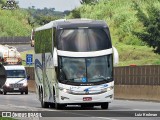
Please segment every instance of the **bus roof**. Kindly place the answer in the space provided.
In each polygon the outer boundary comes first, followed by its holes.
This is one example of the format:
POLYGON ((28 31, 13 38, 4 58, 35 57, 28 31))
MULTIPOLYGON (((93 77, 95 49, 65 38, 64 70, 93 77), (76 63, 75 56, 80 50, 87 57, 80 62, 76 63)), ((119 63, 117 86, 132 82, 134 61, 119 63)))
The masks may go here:
POLYGON ((83 28, 87 27, 90 28, 97 27, 95 28, 99 27, 104 28, 108 28, 107 23, 106 25, 105 21, 101 20, 95 20, 82 18, 80 19, 61 19, 53 21, 51 21, 51 22, 44 25, 35 29, 35 31, 41 31, 39 30, 49 29, 55 27, 58 29, 69 28, 79 28, 83 27, 81 28, 85 27, 83 28))

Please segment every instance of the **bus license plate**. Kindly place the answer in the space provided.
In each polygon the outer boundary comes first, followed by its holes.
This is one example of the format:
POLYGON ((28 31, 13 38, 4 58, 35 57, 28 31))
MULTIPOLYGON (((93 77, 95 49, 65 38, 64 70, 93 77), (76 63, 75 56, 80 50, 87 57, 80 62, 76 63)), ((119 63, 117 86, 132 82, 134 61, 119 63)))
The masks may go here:
POLYGON ((92 97, 83 97, 83 101, 92 101, 92 97))
POLYGON ((14 90, 19 90, 19 88, 14 88, 14 90))

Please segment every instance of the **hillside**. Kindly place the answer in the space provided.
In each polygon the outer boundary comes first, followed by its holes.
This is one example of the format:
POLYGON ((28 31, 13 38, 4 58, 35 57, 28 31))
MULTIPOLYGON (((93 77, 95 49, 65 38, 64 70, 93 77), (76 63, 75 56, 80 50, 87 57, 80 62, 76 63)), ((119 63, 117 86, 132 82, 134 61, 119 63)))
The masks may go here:
MULTIPOLYGON (((27 18, 29 14, 25 11, 21 9, 10 10, 0 9, 0 34, 1 38, 3 36, 28 36, 30 35, 31 27, 28 23, 27 18)), ((0 8, 2 6, 1 2, 0 4, 0 8)))
POLYGON ((53 20, 62 18, 65 16, 65 12, 67 13, 70 11, 59 12, 61 11, 55 11, 55 9, 53 8, 35 9, 34 6, 30 7, 26 9, 22 8, 19 8, 18 3, 15 3, 15 8, 17 8, 12 10, 4 9, 4 5, 6 9, 7 7, 8 9, 8 5, 5 0, 1 0, 0 3, 0 37, 11 36, 30 36, 31 29, 34 27, 36 27, 47 23, 53 20))
MULTIPOLYGON (((87 18, 105 20, 107 23, 110 29, 112 40, 113 45, 117 48, 120 55, 120 66, 127 66, 131 64, 143 65, 160 64, 160 55, 154 53, 152 48, 149 47, 136 36, 132 34, 132 31, 143 31, 144 28, 141 22, 140 23, 135 15, 137 11, 134 10, 133 5, 133 0, 100 0, 100 2, 99 3, 91 4, 84 4, 80 7, 75 9, 68 17, 71 18, 75 18, 75 16, 77 16, 83 18, 87 18)), ((145 13, 146 13, 146 8, 152 4, 159 8, 160 8, 160 1, 156 0, 153 1, 149 0, 135 0, 145 13)))
MULTIPOLYGON (((119 65, 122 66, 127 66, 131 64, 144 65, 151 65, 160 64, 160 55, 156 54, 153 52, 153 48, 149 47, 136 36, 132 34, 132 31, 143 31, 144 28, 141 22, 137 19, 136 15, 135 15, 137 11, 134 10, 133 5, 133 1, 136 1, 140 6, 143 10, 145 12, 146 12, 146 8, 152 4, 153 4, 159 8, 160 8, 160 1, 158 0, 150 1, 152 0, 100 0, 100 2, 99 3, 91 4, 84 4, 80 7, 75 9, 74 12, 76 11, 76 14, 81 14, 77 16, 81 16, 83 18, 87 18, 105 20, 107 23, 110 29, 113 46, 115 46, 118 50, 120 57, 120 61, 119 65)), ((41 25, 55 19, 64 17, 64 13, 60 13, 52 8, 53 9, 48 9, 46 8, 43 10, 31 8, 27 10, 25 9, 8 10, 4 10, 0 9, 0 37, 3 36, 29 36, 32 28, 33 27, 41 25)), ((70 18, 74 18, 75 17, 72 12, 68 17, 70 18)), ((5 0, 1 0, 3 1, 0 1, 0 6, 5 3, 5 0)))

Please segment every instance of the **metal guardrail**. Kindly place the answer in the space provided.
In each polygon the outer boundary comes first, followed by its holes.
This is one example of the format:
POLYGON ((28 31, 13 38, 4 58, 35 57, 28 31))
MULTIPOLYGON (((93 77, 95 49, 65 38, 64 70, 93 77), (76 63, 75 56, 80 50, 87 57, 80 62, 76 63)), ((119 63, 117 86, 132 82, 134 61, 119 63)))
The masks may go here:
POLYGON ((20 36, 18 37, 0 37, 0 44, 29 44, 30 42, 30 37, 26 37, 20 36))

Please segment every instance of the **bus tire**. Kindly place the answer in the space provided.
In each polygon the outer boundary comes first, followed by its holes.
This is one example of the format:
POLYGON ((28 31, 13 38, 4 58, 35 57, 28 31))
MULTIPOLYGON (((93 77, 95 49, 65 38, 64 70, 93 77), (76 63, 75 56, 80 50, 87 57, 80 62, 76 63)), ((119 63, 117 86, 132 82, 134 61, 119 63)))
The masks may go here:
POLYGON ((8 93, 5 91, 3 91, 3 95, 6 95, 8 93))
POLYGON ((28 92, 28 91, 26 91, 25 93, 27 96, 28 92))
POLYGON ((107 101, 106 103, 102 103, 101 105, 101 109, 108 109, 109 105, 109 103, 107 101))
POLYGON ((49 108, 49 104, 46 102, 44 102, 43 97, 43 91, 40 91, 40 97, 41 107, 44 108, 49 108))

